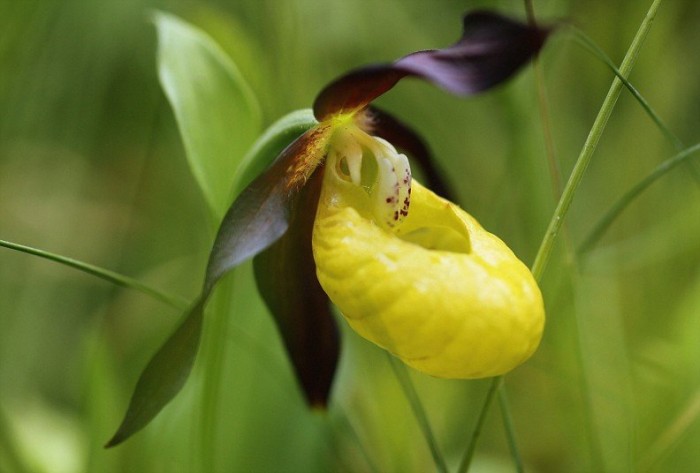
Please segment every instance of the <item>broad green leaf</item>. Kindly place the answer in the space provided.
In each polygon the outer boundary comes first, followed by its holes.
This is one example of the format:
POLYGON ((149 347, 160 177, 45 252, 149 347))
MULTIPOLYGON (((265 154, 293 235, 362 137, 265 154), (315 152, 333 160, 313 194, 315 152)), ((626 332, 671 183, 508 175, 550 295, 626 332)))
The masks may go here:
POLYGON ((199 299, 185 317, 181 324, 152 358, 142 373, 137 384, 125 416, 118 430, 105 446, 105 448, 116 446, 147 425, 175 396, 182 389, 192 369, 197 352, 201 336, 204 300, 199 299))
POLYGON ((203 32, 170 14, 159 12, 154 16, 158 34, 158 74, 163 89, 174 111, 191 169, 216 220, 221 218, 230 202, 230 192, 234 175, 245 153, 261 130, 259 107, 249 87, 234 64, 214 41, 203 32))
MULTIPOLYGON (((174 398, 184 385, 192 369, 200 342, 204 309, 217 282, 239 263, 275 241, 271 236, 283 234, 287 227, 287 203, 292 196, 275 184, 275 177, 285 176, 284 171, 293 157, 302 154, 316 155, 323 149, 328 133, 323 133, 324 127, 310 130, 316 123, 305 111, 289 115, 273 125, 256 143, 246 159, 246 169, 261 170, 274 161, 278 154, 283 150, 275 164, 245 189, 245 194, 235 201, 221 226, 210 259, 203 291, 192 309, 185 315, 182 323, 157 352, 141 374, 123 421, 114 437, 107 443, 107 447, 118 445, 145 426, 174 398), (258 216, 265 215, 271 218, 272 222, 258 216)), ((239 173, 238 183, 248 174, 244 171, 239 173)))

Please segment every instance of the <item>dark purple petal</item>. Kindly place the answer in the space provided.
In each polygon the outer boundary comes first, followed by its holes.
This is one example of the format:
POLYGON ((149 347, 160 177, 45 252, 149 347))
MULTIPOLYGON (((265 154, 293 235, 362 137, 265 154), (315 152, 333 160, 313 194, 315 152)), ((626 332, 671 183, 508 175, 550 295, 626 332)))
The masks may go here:
POLYGON ((118 430, 105 446, 105 448, 116 446, 147 425, 174 397, 183 387, 192 369, 199 345, 201 335, 204 300, 199 299, 185 317, 181 324, 152 358, 140 376, 130 402, 125 416, 118 430))
POLYGON ((275 320, 307 401, 311 406, 326 407, 339 355, 339 341, 336 324, 331 312, 330 301, 318 282, 311 244, 312 231, 322 183, 322 170, 318 169, 293 203, 288 230, 283 237, 254 258, 255 275, 259 291, 275 320))
POLYGON ((339 78, 324 88, 317 97, 313 106, 314 115, 320 121, 334 114, 355 112, 364 108, 373 100, 392 88, 399 80, 408 74, 404 71, 398 70, 391 64, 373 65, 354 70, 339 78))
POLYGON ((285 149, 280 156, 267 171, 252 182, 238 197, 225 216, 216 237, 207 268, 204 293, 208 294, 219 279, 237 265, 259 253, 279 239, 287 231, 289 218, 289 204, 291 200, 301 188, 324 156, 331 129, 329 124, 320 124, 305 133, 285 149))
POLYGON ((454 94, 466 96, 484 91, 506 80, 539 51, 551 30, 527 24, 487 11, 477 11, 465 15, 463 22, 463 35, 456 44, 443 49, 420 51, 406 56, 390 64, 369 66, 355 70, 331 83, 319 95, 314 104, 314 115, 320 120, 337 113, 355 112, 365 107, 373 100, 391 88, 402 78, 408 76, 420 77, 454 94))
POLYGON ((434 160, 427 145, 417 133, 407 125, 386 112, 371 105, 365 112, 366 120, 360 121, 370 128, 367 131, 371 134, 387 140, 400 150, 406 153, 418 163, 425 176, 427 185, 432 191, 449 200, 456 201, 456 196, 451 190, 448 182, 434 160))

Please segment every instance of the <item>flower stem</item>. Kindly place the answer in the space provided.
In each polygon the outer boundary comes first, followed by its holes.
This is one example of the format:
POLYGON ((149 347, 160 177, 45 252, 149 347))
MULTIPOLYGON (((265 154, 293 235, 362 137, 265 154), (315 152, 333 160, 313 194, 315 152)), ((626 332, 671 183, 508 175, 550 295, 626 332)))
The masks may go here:
MULTIPOLYGON (((532 272, 536 279, 540 280, 546 266, 565 217, 570 207, 579 185, 595 151, 622 89, 624 85, 619 78, 615 77, 581 151, 547 229, 532 267, 532 272)), ((619 69, 622 76, 626 78, 632 69, 645 38, 652 24, 661 0, 654 0, 647 13, 619 69)))
MULTIPOLYGON (((600 109, 563 191, 539 248, 531 269, 534 278, 540 282, 555 242, 586 169, 596 149, 601 136, 611 115, 624 84, 620 78, 616 76, 600 109)), ((654 0, 639 28, 627 52, 619 69, 621 77, 626 79, 632 69, 645 38, 649 31, 662 0, 654 0)), ((466 473, 469 468, 484 421, 497 391, 502 381, 502 377, 494 377, 479 415, 476 426, 458 471, 460 473, 466 473)), ((531 22, 533 17, 531 0, 526 0, 526 6, 531 22)))
POLYGON ((392 355, 386 351, 387 358, 404 393, 404 395, 408 401, 419 425, 427 442, 435 463, 438 472, 445 473, 449 471, 446 463, 440 451, 435 437, 429 422, 427 415, 406 367, 392 355))
POLYGON ((470 467, 476 448, 476 446, 480 437, 487 414, 495 396, 503 380, 503 376, 493 377, 490 385, 470 439, 468 446, 458 469, 458 473, 466 473, 470 467))
POLYGON ((184 299, 177 296, 170 295, 144 284, 137 280, 124 275, 77 260, 39 249, 3 240, 0 240, 0 246, 36 256, 68 266, 91 275, 95 276, 119 286, 125 287, 139 291, 156 299, 178 310, 185 310, 189 307, 189 303, 184 299))
POLYGON ((524 473, 524 468, 517 444, 515 434, 509 403, 505 386, 502 382, 498 390, 499 405, 501 410, 503 421, 507 436, 508 443, 517 473, 524 473))

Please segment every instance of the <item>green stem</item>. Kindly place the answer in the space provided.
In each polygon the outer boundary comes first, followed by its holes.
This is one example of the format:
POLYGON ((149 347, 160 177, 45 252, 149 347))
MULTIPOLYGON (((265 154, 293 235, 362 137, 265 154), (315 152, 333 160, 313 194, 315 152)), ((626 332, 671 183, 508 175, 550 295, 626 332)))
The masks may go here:
MULTIPOLYGON (((581 151, 550 222, 539 249, 532 267, 532 272, 536 279, 540 280, 546 266, 555 242, 579 185, 595 151, 622 89, 623 83, 619 78, 615 77, 581 151)), ((622 76, 626 78, 629 74, 635 62, 642 45, 651 26, 661 0, 654 0, 633 41, 619 69, 622 76)))
POLYGON ((458 473, 466 473, 470 467, 476 448, 479 439, 481 434, 486 417, 495 396, 503 380, 503 376, 493 377, 478 417, 467 448, 458 469, 458 473))
POLYGON ((427 442, 437 468, 438 472, 445 473, 449 471, 446 463, 438 447, 436 439, 432 430, 425 410, 414 386, 407 368, 391 354, 386 352, 387 358, 403 391, 404 395, 409 402, 413 412, 427 442))
POLYGON ((572 26, 571 28, 578 43, 609 67, 612 71, 639 103, 655 124, 677 151, 681 151, 684 147, 680 139, 668 128, 648 102, 641 94, 622 73, 608 56, 595 43, 595 42, 582 31, 572 26))
POLYGON ((220 282, 210 303, 208 313, 209 317, 205 319, 203 344, 202 345, 204 369, 201 394, 202 398, 200 415, 201 425, 200 446, 202 455, 200 463, 203 472, 216 471, 217 441, 218 414, 221 406, 220 400, 222 377, 226 348, 226 344, 231 303, 235 285, 235 272, 220 282))
POLYGON ((510 410, 510 407, 506 390, 505 383, 502 383, 498 391, 499 405, 501 410, 503 421, 505 428, 509 447, 515 466, 517 473, 524 473, 524 468, 517 444, 515 435, 515 431, 510 410))
POLYGON ((612 223, 627 206, 639 195, 658 179, 677 166, 695 155, 700 149, 700 143, 686 149, 660 164, 649 174, 624 194, 604 215, 598 222, 580 245, 578 250, 579 254, 584 253, 591 249, 602 236, 612 223))
MULTIPOLYGON (((585 171, 596 149, 601 136, 611 115, 624 84, 621 79, 616 76, 594 122, 560 198, 537 253, 531 270, 535 279, 540 282, 556 240, 585 171)), ((627 52, 619 70, 620 75, 624 80, 629 75, 662 0, 654 0, 639 28, 627 52)), ((466 452, 459 469, 459 473, 465 473, 469 468, 486 415, 491 405, 503 377, 494 377, 478 418, 477 423, 466 452)), ((525 0, 530 13, 532 6, 530 0, 525 0)))
POLYGON ((31 247, 3 240, 0 240, 0 246, 36 256, 68 266, 78 270, 95 276, 117 285, 139 291, 156 299, 170 306, 179 310, 185 310, 190 306, 189 302, 180 297, 167 294, 144 284, 134 279, 115 272, 74 259, 31 247))

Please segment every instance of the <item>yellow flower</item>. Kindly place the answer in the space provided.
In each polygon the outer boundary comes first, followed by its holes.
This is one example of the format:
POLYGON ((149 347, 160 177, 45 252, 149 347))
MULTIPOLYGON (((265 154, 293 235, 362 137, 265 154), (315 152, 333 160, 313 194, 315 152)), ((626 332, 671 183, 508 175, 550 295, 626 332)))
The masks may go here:
POLYGON ((313 253, 321 286, 357 333, 389 351, 414 368, 431 375, 449 378, 477 378, 503 374, 526 360, 538 347, 544 324, 544 311, 541 294, 529 270, 500 239, 484 230, 475 219, 454 204, 439 197, 415 181, 411 182, 408 160, 385 141, 371 136, 351 124, 338 130, 331 141, 313 233, 313 253))
POLYGON ((449 191, 421 138, 406 125, 370 104, 404 77, 414 77, 428 81, 454 94, 465 96, 482 92, 507 80, 542 47, 550 31, 484 11, 466 14, 461 39, 447 48, 414 52, 393 62, 359 68, 333 81, 319 93, 312 108, 317 122, 286 147, 268 169, 247 186, 228 209, 214 241, 201 294, 181 324, 151 360, 139 379, 124 420, 107 446, 115 446, 146 425, 181 389, 194 363, 201 332, 204 308, 218 280, 242 262, 253 257, 258 288, 277 324, 308 404, 324 407, 328 399, 339 354, 339 339, 329 305, 329 297, 356 331, 422 372, 446 378, 473 378, 503 374, 529 358, 540 341, 544 320, 541 295, 529 271, 499 239, 487 232, 463 210, 413 181, 407 156, 396 151, 395 146, 406 152, 422 167, 431 188, 446 197, 449 191))

